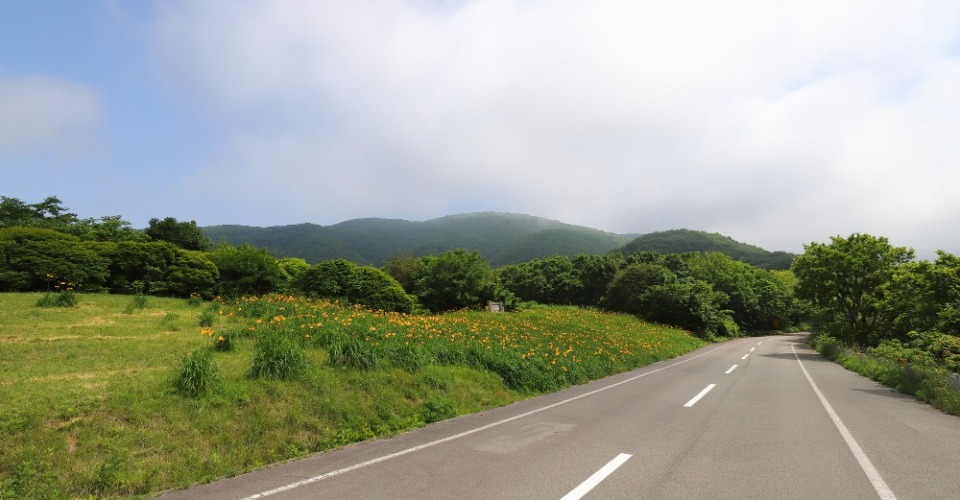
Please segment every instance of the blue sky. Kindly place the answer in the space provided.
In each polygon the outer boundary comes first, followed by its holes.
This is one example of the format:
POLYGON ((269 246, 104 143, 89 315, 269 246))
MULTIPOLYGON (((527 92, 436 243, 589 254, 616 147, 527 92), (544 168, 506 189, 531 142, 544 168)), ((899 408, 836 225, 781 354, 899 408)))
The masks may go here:
POLYGON ((960 195, 960 5, 951 0, 833 2, 821 0, 783 4, 757 0, 660 2, 625 0, 474 0, 228 1, 9 0, 0 17, 0 194, 33 203, 53 194, 81 218, 120 215, 140 228, 151 218, 171 216, 201 224, 281 225, 311 222, 325 225, 363 216, 424 220, 454 213, 488 211, 525 213, 621 233, 642 233, 683 227, 720 233, 773 250, 801 251, 803 244, 864 231, 928 253, 937 247, 960 252, 960 195))

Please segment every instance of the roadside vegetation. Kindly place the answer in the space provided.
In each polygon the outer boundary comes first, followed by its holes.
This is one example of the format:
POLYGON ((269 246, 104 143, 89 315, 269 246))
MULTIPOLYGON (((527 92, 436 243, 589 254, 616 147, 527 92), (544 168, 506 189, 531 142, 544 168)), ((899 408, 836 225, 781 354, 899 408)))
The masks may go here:
POLYGON ((0 498, 63 498, 143 495, 233 475, 275 462, 397 432, 461 414, 475 412, 682 354, 706 343, 685 331, 643 322, 634 317, 572 307, 542 306, 504 315, 469 311, 436 314, 377 313, 359 307, 287 295, 208 301, 128 295, 80 294, 77 304, 65 307, 37 305, 44 293, 0 293, 0 436, 0 498))
POLYGON ((117 216, 80 220, 54 196, 33 204, 0 196, 0 431, 0 498, 49 498, 140 495, 238 474, 264 465, 500 405, 673 357, 718 339, 813 327, 815 347, 846 366, 952 413, 960 413, 960 259, 944 252, 933 262, 915 260, 911 250, 891 246, 886 239, 861 234, 808 245, 789 270, 770 271, 719 252, 658 253, 653 251, 548 257, 493 268, 478 250, 456 249, 425 256, 396 255, 377 268, 342 259, 309 262, 298 257, 277 258, 262 247, 210 242, 193 221, 154 218, 142 232, 117 216), (488 303, 497 302, 507 314, 484 312, 488 303))
POLYGON ((854 234, 846 238, 834 237, 829 244, 811 243, 793 263, 792 270, 797 280, 796 295, 809 303, 811 321, 816 330, 812 343, 822 353, 846 367, 955 415, 960 415, 960 276, 960 258, 941 251, 935 261, 915 260, 911 249, 891 246, 886 238, 862 234, 854 234))

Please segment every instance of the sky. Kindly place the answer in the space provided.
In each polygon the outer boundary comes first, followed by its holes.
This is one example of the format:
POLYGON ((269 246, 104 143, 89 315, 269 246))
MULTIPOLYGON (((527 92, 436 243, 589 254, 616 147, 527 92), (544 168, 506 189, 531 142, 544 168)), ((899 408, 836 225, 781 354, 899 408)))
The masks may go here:
POLYGON ((960 6, 956 0, 808 0, 801 2, 678 0, 77 0, 4 0, 0 20, 0 194, 33 204, 53 195, 82 218, 119 215, 139 228, 153 218, 171 217, 204 225, 274 226, 308 222, 324 225, 365 217, 423 220, 459 213, 490 211, 528 214, 623 234, 684 228, 715 232, 771 250, 801 252, 805 244, 866 232, 930 256, 935 248, 960 253, 960 6))

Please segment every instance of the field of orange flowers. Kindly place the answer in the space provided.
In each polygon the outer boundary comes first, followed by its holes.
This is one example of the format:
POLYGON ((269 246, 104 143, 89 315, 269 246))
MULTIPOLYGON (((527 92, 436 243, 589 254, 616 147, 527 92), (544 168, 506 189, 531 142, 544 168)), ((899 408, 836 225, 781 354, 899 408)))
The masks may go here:
POLYGON ((40 294, 0 294, 0 436, 0 498, 71 498, 137 496, 213 480, 361 440, 386 436, 443 419, 507 404, 538 393, 597 378, 681 354, 704 344, 683 330, 642 322, 633 317, 574 308, 544 307, 509 313, 467 311, 436 315, 408 315, 373 312, 334 303, 287 296, 274 296, 208 303, 153 297, 142 303, 129 296, 78 293, 79 303, 70 307, 39 307, 40 294), (208 360, 210 390, 186 396, 175 386, 188 359, 208 360), (273 370, 265 345, 292 352, 282 370, 273 370))
MULTIPOLYGON (((413 369, 432 364, 461 365, 489 370, 501 376, 508 387, 523 391, 542 392, 584 382, 682 354, 705 344, 693 336, 681 330, 643 322, 628 316, 574 308, 535 308, 516 313, 495 313, 468 311, 438 315, 414 315, 372 312, 325 301, 317 301, 291 296, 270 296, 244 299, 234 304, 223 304, 216 313, 227 317, 222 328, 228 336, 281 335, 297 338, 306 345, 322 347, 330 352, 330 365, 363 369, 391 367, 413 369)), ((202 332, 222 342, 225 337, 214 328, 202 332)))

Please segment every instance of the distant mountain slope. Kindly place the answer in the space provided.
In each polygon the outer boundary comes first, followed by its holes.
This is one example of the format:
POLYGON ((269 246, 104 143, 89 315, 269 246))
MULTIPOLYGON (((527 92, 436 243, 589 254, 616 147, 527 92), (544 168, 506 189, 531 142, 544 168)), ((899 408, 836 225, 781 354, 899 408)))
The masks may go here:
POLYGON ((715 233, 683 229, 651 233, 639 236, 617 251, 626 254, 642 251, 652 251, 662 253, 680 253, 696 251, 717 251, 726 254, 735 259, 763 268, 777 270, 789 268, 795 255, 787 252, 771 252, 755 246, 735 241, 731 238, 715 233))
POLYGON ((306 224, 262 228, 236 225, 211 226, 202 228, 203 232, 215 242, 222 240, 235 245, 246 243, 269 249, 278 257, 300 257, 312 263, 333 258, 345 258, 355 262, 379 266, 391 257, 402 254, 423 255, 435 254, 458 247, 479 251, 493 265, 524 262, 537 258, 554 255, 599 254, 619 248, 630 241, 630 237, 527 215, 485 212, 447 216, 423 222, 376 218, 352 220, 329 226, 306 224))

